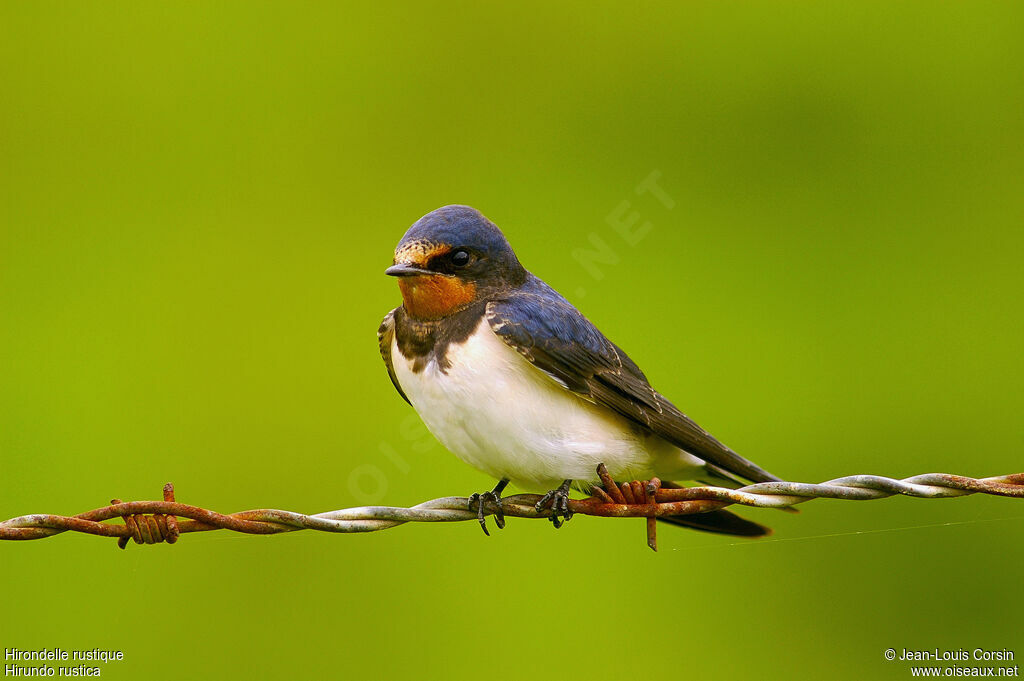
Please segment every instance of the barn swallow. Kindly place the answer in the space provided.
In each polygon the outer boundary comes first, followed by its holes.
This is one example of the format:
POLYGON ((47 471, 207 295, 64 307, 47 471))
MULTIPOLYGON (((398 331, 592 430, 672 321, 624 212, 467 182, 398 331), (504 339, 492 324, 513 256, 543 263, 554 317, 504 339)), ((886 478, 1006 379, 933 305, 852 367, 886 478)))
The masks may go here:
MULTIPOLYGON (((556 528, 572 516, 567 504, 571 486, 584 490, 599 482, 595 467, 603 462, 615 480, 685 480, 737 487, 745 480, 760 482, 780 480, 716 440, 652 387, 639 367, 559 293, 523 267, 500 229, 474 208, 452 204, 430 212, 414 223, 399 242, 387 274, 397 278, 403 303, 385 316, 378 333, 381 354, 396 390, 417 412, 431 433, 462 461, 499 480, 492 490, 470 496, 470 510, 475 510, 485 533, 484 504, 493 502, 497 527, 504 527, 500 495, 510 482, 527 491, 547 491, 537 508, 551 507, 556 528)), ((742 536, 762 536, 771 530, 721 509, 710 513, 661 519, 700 530, 742 536)))

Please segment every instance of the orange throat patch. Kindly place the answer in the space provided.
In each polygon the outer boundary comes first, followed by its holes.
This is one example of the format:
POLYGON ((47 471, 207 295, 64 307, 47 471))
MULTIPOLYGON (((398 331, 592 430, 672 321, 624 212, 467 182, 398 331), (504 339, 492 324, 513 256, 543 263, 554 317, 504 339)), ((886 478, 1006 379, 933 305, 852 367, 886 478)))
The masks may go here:
POLYGON ((454 276, 438 275, 421 275, 401 278, 398 282, 406 311, 414 318, 423 319, 438 319, 454 313, 467 306, 476 299, 476 285, 471 282, 464 282, 454 276))

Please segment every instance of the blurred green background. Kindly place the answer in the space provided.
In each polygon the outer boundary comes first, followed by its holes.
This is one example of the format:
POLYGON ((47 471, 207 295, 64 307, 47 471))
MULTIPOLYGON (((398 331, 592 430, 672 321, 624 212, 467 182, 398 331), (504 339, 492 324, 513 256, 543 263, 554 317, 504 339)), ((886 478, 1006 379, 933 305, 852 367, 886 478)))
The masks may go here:
MULTIPOLYGON (((407 225, 441 204, 471 203, 503 227, 526 266, 564 293, 640 364, 659 389, 736 450, 789 479, 813 482, 854 473, 998 475, 1022 470, 1024 181, 1024 7, 1019 3, 522 3, 511 9, 477 4, 189 3, 4 3, 0 12, 0 515, 75 513, 121 499, 153 499, 173 480, 180 500, 227 512, 262 506, 312 512, 370 503, 407 504, 493 485, 434 443, 392 388, 377 353, 376 325, 400 297, 383 270, 407 225), (643 237, 631 245, 610 223, 634 212, 643 237), (669 201, 635 189, 654 172, 669 201), (584 253, 606 248, 596 268, 584 253)), ((812 502, 799 516, 751 509, 745 515, 776 527, 775 537, 753 543, 663 527, 658 555, 644 547, 642 522, 579 518, 557 533, 542 522, 515 521, 488 540, 474 523, 402 528, 361 537, 306 533, 261 538, 219 533, 186 536, 176 546, 115 548, 113 541, 78 535, 0 545, 0 647, 117 648, 127 660, 104 667, 104 677, 118 679, 536 677, 598 673, 621 679, 643 667, 660 677, 909 678, 907 664, 883 660, 884 648, 1010 648, 1024 656, 1024 505, 1004 498, 973 497, 946 501, 812 502)))

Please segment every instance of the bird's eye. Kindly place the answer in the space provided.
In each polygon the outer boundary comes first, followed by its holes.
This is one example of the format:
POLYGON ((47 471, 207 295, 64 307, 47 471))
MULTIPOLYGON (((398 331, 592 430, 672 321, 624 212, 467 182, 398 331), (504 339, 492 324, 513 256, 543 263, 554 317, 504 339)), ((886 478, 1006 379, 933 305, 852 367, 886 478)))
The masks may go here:
POLYGON ((451 263, 457 267, 463 267, 469 264, 471 257, 468 251, 460 249, 453 252, 451 256, 451 263))

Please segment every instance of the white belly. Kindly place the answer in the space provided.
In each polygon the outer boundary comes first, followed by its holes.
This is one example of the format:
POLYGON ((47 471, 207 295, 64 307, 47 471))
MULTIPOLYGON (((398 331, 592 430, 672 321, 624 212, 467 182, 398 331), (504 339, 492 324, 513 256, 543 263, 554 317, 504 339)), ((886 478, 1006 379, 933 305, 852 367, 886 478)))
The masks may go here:
POLYGON ((412 363, 404 358, 393 341, 392 362, 400 385, 430 431, 447 448, 465 462, 496 478, 508 478, 527 490, 551 490, 566 479, 596 482, 596 464, 604 462, 615 479, 646 479, 656 474, 669 479, 690 479, 703 462, 655 436, 643 432, 612 411, 592 404, 563 388, 498 338, 484 321, 464 343, 448 347, 449 367, 445 373, 432 361, 419 374, 412 371, 412 363))

